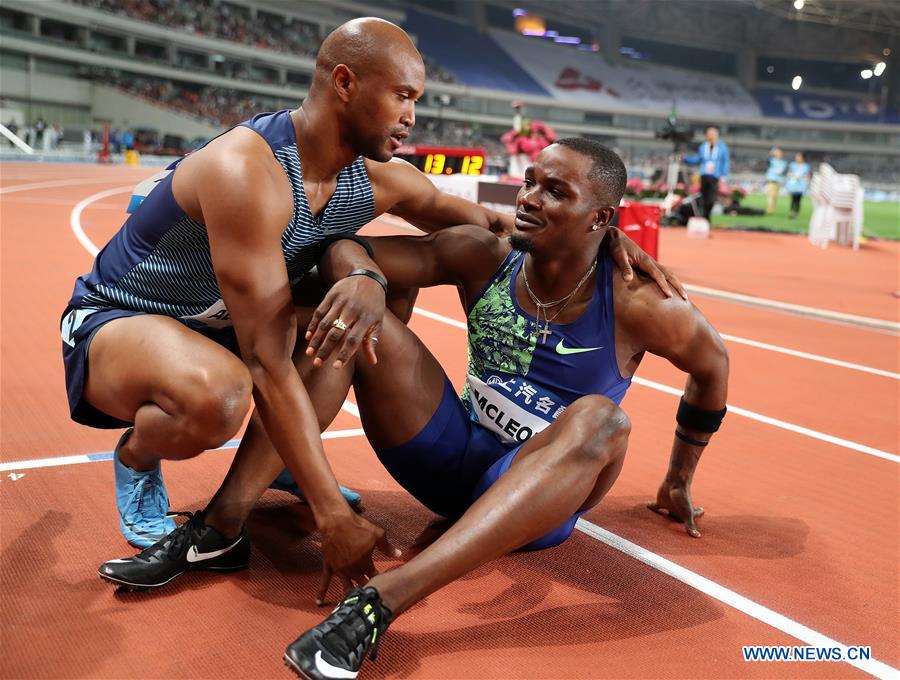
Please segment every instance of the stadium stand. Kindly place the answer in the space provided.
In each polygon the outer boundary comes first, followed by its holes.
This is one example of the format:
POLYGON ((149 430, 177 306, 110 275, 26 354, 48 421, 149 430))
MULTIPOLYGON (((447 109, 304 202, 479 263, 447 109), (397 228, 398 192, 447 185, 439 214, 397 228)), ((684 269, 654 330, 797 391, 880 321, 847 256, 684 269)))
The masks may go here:
MULTIPOLYGON (((194 35, 211 37, 284 53, 314 57, 324 37, 319 25, 291 17, 282 17, 260 11, 253 21, 245 7, 202 0, 71 0, 79 5, 157 24, 194 35)), ((429 79, 447 83, 457 82, 454 76, 432 59, 425 59, 429 79)), ((249 79, 257 77, 247 72, 246 65, 236 65, 239 69, 231 75, 240 79, 249 79)))
POLYGON ((461 82, 470 86, 543 96, 549 96, 548 92, 539 84, 513 59, 488 37, 473 33, 470 27, 460 23, 415 10, 408 10, 405 28, 417 37, 420 50, 451 73, 461 82), (483 68, 483 64, 492 64, 490 69, 483 68))
MULTIPOLYGON (((733 72, 740 59, 712 68, 687 69, 691 60, 675 60, 663 41, 638 43, 623 34, 621 55, 557 44, 549 40, 521 36, 494 10, 490 24, 474 31, 469 20, 439 10, 452 10, 447 3, 412 3, 408 0, 391 0, 383 9, 410 31, 425 56, 430 84, 417 112, 419 123, 413 135, 447 144, 472 143, 488 150, 488 167, 500 170, 503 154, 496 140, 511 124, 510 100, 521 97, 528 117, 547 121, 561 133, 589 135, 619 149, 634 172, 649 178, 664 164, 672 145, 654 137, 672 108, 696 136, 707 124, 718 124, 733 150, 733 174, 758 177, 771 145, 806 153, 813 162, 829 162, 838 172, 855 174, 889 192, 899 176, 896 150, 900 140, 890 109, 858 91, 787 90, 776 80, 759 78, 759 87, 747 89, 733 72)), ((5 37, 0 54, 5 73, 0 93, 12 111, 19 110, 23 130, 40 115, 65 127, 63 147, 94 120, 107 120, 89 89, 70 95, 66 77, 112 86, 155 109, 162 107, 217 129, 234 124, 254 110, 291 107, 302 100, 311 78, 312 59, 324 33, 347 17, 344 5, 323 2, 313 5, 256 1, 120 0, 7 0, 0 9, 0 29, 5 37)), ((770 58, 760 56, 752 65, 764 69, 770 58)), ((135 125, 133 120, 110 120, 114 125, 135 125)))
POLYGON ((647 109, 715 116, 759 117, 760 111, 754 100, 734 78, 709 74, 692 73, 663 66, 636 63, 608 64, 598 53, 581 51, 499 30, 491 30, 490 39, 496 44, 544 89, 557 99, 590 103, 612 109, 647 109))

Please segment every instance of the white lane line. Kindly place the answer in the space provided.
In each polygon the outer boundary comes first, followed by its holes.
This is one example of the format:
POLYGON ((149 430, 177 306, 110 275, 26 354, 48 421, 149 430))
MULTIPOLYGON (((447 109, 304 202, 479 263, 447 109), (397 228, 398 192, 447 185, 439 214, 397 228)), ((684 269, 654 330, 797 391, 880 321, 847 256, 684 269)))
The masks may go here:
POLYGON ((812 646, 832 648, 841 648, 843 661, 877 678, 897 678, 900 671, 882 662, 873 659, 865 660, 848 659, 847 646, 779 613, 772 610, 642 547, 616 535, 582 518, 577 521, 576 528, 606 545, 711 597, 757 620, 812 646))
POLYGON ((823 356, 791 349, 758 341, 742 338, 721 332, 721 337, 725 340, 765 350, 789 355, 839 367, 868 373, 894 379, 900 381, 900 373, 893 372, 835 359, 823 356))
MULTIPOLYGON (((721 333, 723 339, 761 349, 849 369, 898 380, 900 380, 900 373, 893 372, 845 361, 753 340, 727 334, 721 333)), ((425 233, 405 222, 391 216, 386 219, 384 215, 380 217, 381 222, 409 231, 420 233, 425 233)), ((705 292, 715 292, 723 295, 732 295, 723 291, 716 291, 712 289, 701 289, 705 292)), ((760 304, 767 301, 756 297, 760 304)))
POLYGON ((342 405, 341 409, 357 418, 360 418, 360 413, 357 405, 352 402, 347 398, 342 405))
MULTIPOLYGON (((900 380, 900 373, 893 372, 792 349, 722 333, 723 339, 765 350, 806 359, 835 366, 872 374, 893 379, 900 380)), ((103 192, 85 199, 75 207, 70 218, 72 229, 79 241, 88 252, 95 256, 99 250, 86 236, 80 224, 80 214, 88 204, 103 197, 103 192)), ((465 324, 439 315, 435 315, 431 317, 462 328, 466 328, 465 324)), ((419 230, 406 223, 401 223, 395 220, 390 220, 390 224, 418 232, 419 230)), ((416 311, 425 316, 434 314, 417 307, 416 311)), ((117 189, 111 193, 119 193, 125 189, 117 189)))
MULTIPOLYGON (((3 199, 3 205, 9 205, 13 204, 22 205, 56 205, 70 207, 73 203, 73 199, 58 199, 48 198, 44 195, 39 194, 35 196, 20 196, 8 197, 3 199)), ((92 209, 102 209, 122 211, 122 205, 114 203, 95 203, 92 209)))
MULTIPOLYGON (((846 448, 900 464, 900 456, 848 440, 773 418, 739 407, 728 405, 729 411, 738 415, 828 443, 846 448)), ((80 220, 81 211, 92 201, 105 197, 109 192, 101 192, 80 202, 73 211, 70 221, 77 238, 79 231, 90 246, 94 248, 93 254, 96 255, 96 247, 86 237, 81 229, 80 220)), ((415 306, 414 311, 423 316, 462 329, 467 329, 466 323, 415 306)), ((640 385, 678 396, 684 391, 637 377, 632 380, 640 385)), ((349 407, 356 408, 351 402, 344 402, 343 409, 358 416, 358 408, 355 414, 349 407)), ((79 238, 79 242, 91 252, 89 247, 79 238)), ((123 191, 123 189, 110 190, 114 193, 123 191)))
POLYGON ((82 246, 94 257, 99 253, 99 249, 89 238, 85 233, 81 224, 81 215, 84 209, 89 205, 94 202, 110 196, 134 190, 134 185, 124 186, 96 193, 80 201, 73 209, 70 214, 70 227, 76 238, 82 246))
MULTIPOLYGON (((900 463, 900 456, 895 454, 831 435, 773 418, 739 407, 728 404, 729 412, 738 415, 769 425, 825 442, 896 463, 900 463)), ((645 387, 680 397, 683 393, 682 389, 675 388, 635 376, 633 382, 645 387)), ((415 306, 414 312, 431 319, 462 329, 468 328, 465 323, 415 306)))
MULTIPOLYGON (((613 548, 734 608, 749 616, 811 645, 831 647, 837 646, 846 652, 847 646, 765 607, 720 585, 595 525, 581 518, 576 526, 583 532, 613 548)), ((736 407, 729 406, 732 412, 809 436, 829 442, 857 450, 898 462, 900 457, 861 445, 770 418, 736 407)), ((844 653, 844 661, 878 678, 895 678, 900 671, 876 660, 850 660, 844 653)), ((414 311, 421 315, 461 329, 467 329, 466 323, 416 307, 414 311)), ((356 436, 361 436, 365 433, 361 429, 330 432, 323 433, 323 439, 356 436)), ((682 391, 638 378, 633 379, 640 384, 680 396, 682 391)), ((347 399, 341 409, 359 417, 358 407, 347 399)), ((28 468, 6 467, 11 464, 0 464, 0 471, 28 468)), ((91 462, 86 456, 71 456, 64 458, 85 458, 81 462, 91 462)), ((224 448, 235 448, 230 441, 224 448)), ((31 464, 37 461, 24 461, 31 464)), ((35 464, 27 467, 40 467, 35 464)))
POLYGON ((419 307, 414 307, 414 312, 431 319, 465 330, 467 330, 467 323, 429 311, 419 307))
POLYGON ((79 455, 74 455, 28 460, 15 461, 0 463, 0 473, 11 471, 63 466, 77 464, 95 462, 101 458, 92 459, 89 454, 81 454, 79 455))
POLYGON ((90 179, 85 178, 83 179, 74 179, 50 181, 28 184, 18 185, 0 188, 0 195, 25 191, 59 187, 110 182, 110 178, 102 179, 98 178, 90 179))
MULTIPOLYGON (((854 661, 847 658, 846 646, 812 629, 782 615, 669 560, 581 518, 576 525, 577 529, 610 547, 731 607, 759 621, 810 645, 842 648, 844 661, 878 678, 896 678, 897 670, 877 660, 854 661)), ((111 458, 112 452, 96 453, 0 464, 0 472, 104 461, 111 458)), ((323 432, 322 439, 331 439, 364 436, 362 428, 323 432)), ((217 450, 235 449, 239 442, 235 440, 229 442, 217 450)))
MULTIPOLYGON (((106 461, 112 459, 113 451, 83 454, 28 460, 15 461, 0 463, 0 473, 12 471, 62 466, 106 461)), ((364 430, 360 428, 328 431, 321 434, 323 440, 364 436, 364 430)), ((239 445, 240 440, 232 440, 212 451, 218 451, 234 449, 239 445)))
MULTIPOLYGON (((800 305, 691 284, 684 284, 685 289, 691 293, 722 300, 729 302, 735 302, 765 309, 793 313, 804 317, 834 321, 895 333, 900 333, 900 323, 888 320, 849 314, 825 309, 800 305)), ((384 214, 375 219, 384 224, 415 233, 424 234, 421 230, 401 219, 391 215, 384 214)))
MULTIPOLYGON (((799 434, 896 463, 900 463, 900 456, 888 452, 797 425, 767 416, 739 407, 728 404, 728 412, 799 434)), ((680 397, 684 394, 682 390, 636 376, 632 378, 634 383, 659 391, 680 397)))
POLYGON ((893 321, 844 313, 820 308, 806 306, 721 290, 689 284, 684 284, 685 289, 693 294, 774 310, 786 312, 806 317, 846 323, 873 329, 892 332, 896 334, 900 333, 900 323, 893 321))

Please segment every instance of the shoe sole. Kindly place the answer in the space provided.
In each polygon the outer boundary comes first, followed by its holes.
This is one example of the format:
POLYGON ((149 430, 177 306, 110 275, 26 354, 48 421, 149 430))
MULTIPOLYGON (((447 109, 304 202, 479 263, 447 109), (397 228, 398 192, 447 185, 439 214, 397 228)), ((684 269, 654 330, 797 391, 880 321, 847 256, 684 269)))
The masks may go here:
POLYGON ((306 674, 291 660, 289 656, 285 653, 283 657, 284 664, 287 668, 295 673, 302 680, 314 680, 306 674))
POLYGON ((151 584, 138 584, 115 578, 98 572, 99 576, 102 580, 117 586, 128 592, 137 592, 150 590, 160 588, 166 585, 176 578, 182 575, 188 571, 214 571, 225 572, 238 571, 247 568, 247 564, 243 565, 228 567, 204 567, 184 570, 175 574, 163 582, 151 584))

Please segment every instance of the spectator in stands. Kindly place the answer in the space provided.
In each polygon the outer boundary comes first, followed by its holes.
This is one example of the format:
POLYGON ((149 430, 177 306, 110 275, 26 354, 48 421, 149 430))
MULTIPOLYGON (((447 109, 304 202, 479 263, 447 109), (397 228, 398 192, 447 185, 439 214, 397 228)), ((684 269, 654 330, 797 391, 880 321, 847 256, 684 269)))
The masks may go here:
POLYGON ((44 152, 47 152, 56 147, 57 135, 56 125, 46 125, 43 132, 42 141, 42 147, 44 152))
POLYGON ((39 116, 35 122, 33 126, 35 133, 34 143, 36 144, 39 140, 43 143, 46 127, 47 129, 47 124, 43 117, 39 116))
POLYGON ((783 159, 783 151, 776 147, 771 150, 768 161, 768 167, 766 173, 766 182, 765 191, 767 198, 767 213, 770 214, 775 212, 776 203, 778 195, 785 180, 785 175, 787 171, 787 161, 783 159))
POLYGON ((805 162, 804 154, 797 151, 794 161, 789 164, 787 171, 786 190, 791 196, 791 205, 789 217, 794 220, 799 212, 802 196, 808 190, 811 173, 811 168, 809 164, 805 162))
POLYGON ((726 181, 730 167, 730 156, 727 144, 719 140, 719 131, 717 127, 711 126, 706 129, 705 136, 706 140, 698 149, 696 154, 684 157, 683 161, 689 165, 699 166, 701 181, 700 187, 703 216, 708 219, 717 200, 719 191, 719 183, 726 181))
MULTIPOLYGON (((7 129, 14 135, 16 135, 19 129, 15 118, 10 118, 9 122, 6 125, 7 129)), ((10 146, 14 146, 13 142, 9 139, 8 143, 10 146)))

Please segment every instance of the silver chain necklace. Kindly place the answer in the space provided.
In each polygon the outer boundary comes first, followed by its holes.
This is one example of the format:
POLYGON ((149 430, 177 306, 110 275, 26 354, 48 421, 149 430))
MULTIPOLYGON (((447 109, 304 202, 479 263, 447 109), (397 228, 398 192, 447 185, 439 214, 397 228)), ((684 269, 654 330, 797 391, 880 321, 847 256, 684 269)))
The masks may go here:
POLYGON ((543 302, 539 300, 530 287, 527 274, 527 261, 523 261, 522 267, 524 284, 529 297, 536 307, 536 334, 541 336, 541 344, 546 344, 547 337, 553 333, 548 326, 556 318, 567 308, 579 290, 596 269, 597 261, 595 259, 592 265, 575 287, 567 296, 552 302, 543 302), (548 317, 547 308, 556 306, 561 304, 563 306, 552 315, 548 317), (541 330, 541 318, 543 314, 544 326, 541 330))

